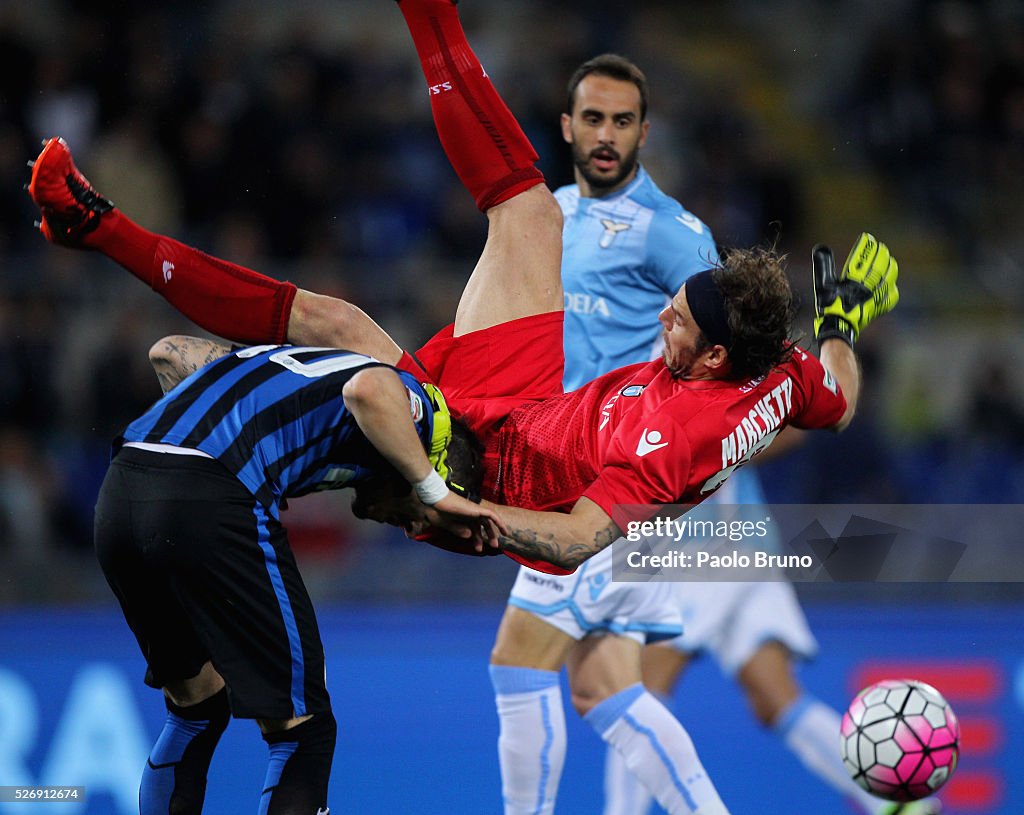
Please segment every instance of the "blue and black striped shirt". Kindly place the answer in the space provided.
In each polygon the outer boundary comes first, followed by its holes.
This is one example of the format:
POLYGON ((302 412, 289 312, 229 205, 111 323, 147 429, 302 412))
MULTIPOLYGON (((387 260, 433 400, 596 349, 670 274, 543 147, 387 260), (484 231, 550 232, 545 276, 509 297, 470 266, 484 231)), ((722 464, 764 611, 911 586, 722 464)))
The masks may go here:
MULTIPOLYGON (((359 370, 384 364, 370 357, 342 350, 288 346, 262 346, 242 349, 212 362, 181 382, 125 430, 121 442, 161 443, 200 450, 222 462, 276 518, 281 500, 315 491, 350 486, 391 467, 365 437, 343 400, 342 387, 359 370)), ((434 413, 419 383, 410 374, 396 370, 409 394, 411 415, 421 440, 429 444, 434 413)))

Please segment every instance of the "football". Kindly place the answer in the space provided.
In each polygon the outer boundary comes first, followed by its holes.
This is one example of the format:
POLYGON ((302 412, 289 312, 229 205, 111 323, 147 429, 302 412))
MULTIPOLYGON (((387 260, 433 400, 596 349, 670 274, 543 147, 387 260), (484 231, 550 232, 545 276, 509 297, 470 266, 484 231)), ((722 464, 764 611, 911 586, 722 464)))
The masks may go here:
POLYGON ((924 682, 908 679, 881 681, 865 688, 854 698, 842 719, 840 739, 843 762, 853 779, 867 791, 887 800, 904 802, 926 797, 936 792, 954 773, 959 757, 960 726, 952 708, 937 690, 924 682))

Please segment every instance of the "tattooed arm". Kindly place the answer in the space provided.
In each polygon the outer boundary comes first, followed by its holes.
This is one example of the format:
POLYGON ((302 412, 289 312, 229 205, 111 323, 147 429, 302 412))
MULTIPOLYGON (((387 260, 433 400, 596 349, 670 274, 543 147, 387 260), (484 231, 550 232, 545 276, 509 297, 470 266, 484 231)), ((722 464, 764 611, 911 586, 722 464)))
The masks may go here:
POLYGON ((533 511, 510 507, 500 507, 484 502, 485 506, 497 509, 499 516, 508 527, 508 535, 499 535, 500 549, 532 559, 540 559, 573 571, 579 564, 620 537, 620 530, 603 509, 587 498, 581 498, 569 513, 533 511))
POLYGON ((163 338, 153 345, 149 352, 149 359, 155 371, 163 392, 166 393, 198 369, 230 352, 231 346, 220 342, 195 337, 175 335, 163 338))

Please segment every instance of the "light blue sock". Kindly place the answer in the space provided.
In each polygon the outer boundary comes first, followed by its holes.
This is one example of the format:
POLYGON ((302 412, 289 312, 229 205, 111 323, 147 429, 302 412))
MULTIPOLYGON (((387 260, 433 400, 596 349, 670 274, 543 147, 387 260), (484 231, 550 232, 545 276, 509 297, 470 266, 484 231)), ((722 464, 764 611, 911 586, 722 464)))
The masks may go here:
MULTIPOLYGON (((603 815, 648 815, 654 799, 646 788, 628 768, 623 757, 618 751, 609 745, 606 749, 604 783, 604 804, 603 815)), ((654 691, 650 691, 671 712, 672 697, 654 691)))
POLYGON ((872 814, 878 812, 882 803, 856 784, 843 766, 839 748, 839 737, 841 718, 837 712, 812 696, 804 694, 783 711, 774 725, 774 729, 787 747, 803 764, 808 770, 834 789, 854 802, 863 812, 872 814))
POLYGON ((621 754, 629 770, 637 776, 664 809, 671 815, 728 815, 728 812, 702 766, 691 739, 683 727, 661 702, 637 683, 604 700, 583 717, 607 743, 621 754))
POLYGON ((566 727, 558 672, 519 667, 491 665, 490 672, 500 724, 500 733, 498 747, 505 815, 549 815, 553 812, 566 752, 566 727))

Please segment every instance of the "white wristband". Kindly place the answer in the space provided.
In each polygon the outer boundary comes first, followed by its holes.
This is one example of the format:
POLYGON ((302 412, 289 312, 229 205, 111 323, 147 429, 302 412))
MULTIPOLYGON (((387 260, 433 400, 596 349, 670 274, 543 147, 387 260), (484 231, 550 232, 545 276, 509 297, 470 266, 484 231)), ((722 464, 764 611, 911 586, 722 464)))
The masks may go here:
POLYGON ((449 489, 444 479, 436 472, 436 471, 433 470, 422 480, 412 485, 420 501, 424 504, 429 505, 433 505, 437 503, 448 495, 449 489))

